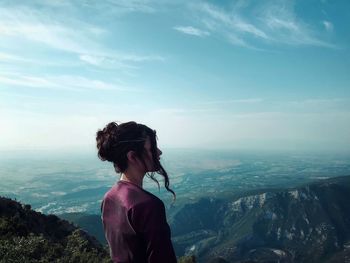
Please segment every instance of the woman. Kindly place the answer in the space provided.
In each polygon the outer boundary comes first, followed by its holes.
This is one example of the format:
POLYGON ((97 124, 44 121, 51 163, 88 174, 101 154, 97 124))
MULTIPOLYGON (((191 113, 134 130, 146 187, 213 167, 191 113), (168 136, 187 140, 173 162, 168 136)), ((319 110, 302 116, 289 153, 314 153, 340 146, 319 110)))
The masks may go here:
POLYGON ((169 177, 160 163, 160 157, 162 153, 157 147, 156 132, 145 125, 134 122, 130 122, 119 124, 111 122, 102 130, 98 130, 96 138, 99 158, 104 161, 112 162, 117 173, 121 173, 120 179, 105 195, 102 204, 102 219, 106 238, 108 242, 113 262, 128 262, 171 263, 176 262, 176 258, 170 237, 170 229, 166 220, 164 204, 158 197, 142 189, 143 176, 147 175, 158 183, 154 176, 154 172, 163 176, 165 188, 175 196, 174 192, 169 188, 169 177))

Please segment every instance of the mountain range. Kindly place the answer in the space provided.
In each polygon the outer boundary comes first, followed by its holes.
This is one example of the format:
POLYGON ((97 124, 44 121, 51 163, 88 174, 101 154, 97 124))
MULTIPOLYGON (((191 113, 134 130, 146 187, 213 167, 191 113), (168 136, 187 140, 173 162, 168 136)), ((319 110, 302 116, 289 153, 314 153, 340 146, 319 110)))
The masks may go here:
POLYGON ((229 262, 343 262, 350 259, 350 201, 350 175, 321 181, 292 189, 267 191, 239 197, 221 199, 205 198, 193 203, 186 205, 171 218, 171 225, 175 248, 178 254, 195 254, 201 262, 207 262, 214 257, 220 257, 229 262))

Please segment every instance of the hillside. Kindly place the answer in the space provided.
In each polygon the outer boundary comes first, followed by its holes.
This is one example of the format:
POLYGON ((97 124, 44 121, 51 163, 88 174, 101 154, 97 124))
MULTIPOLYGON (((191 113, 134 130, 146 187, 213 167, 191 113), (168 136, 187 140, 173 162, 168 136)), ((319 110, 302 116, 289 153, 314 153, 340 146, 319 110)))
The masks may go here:
POLYGON ((59 217, 73 223, 78 226, 82 229, 86 231, 92 236, 96 238, 102 245, 107 245, 107 242, 104 235, 103 227, 101 217, 100 215, 93 215, 82 213, 67 213, 59 215, 59 217))
POLYGON ((211 259, 219 256, 230 262, 344 262, 346 258, 350 259, 350 202, 350 176, 325 180, 295 189, 267 192, 230 199, 202 199, 197 202, 186 205, 172 218, 171 223, 175 247, 178 254, 195 254, 201 262, 207 262, 211 259))
POLYGON ((108 252, 99 244, 97 240, 78 228, 54 215, 46 215, 33 211, 29 205, 23 205, 10 199, 0 197, 0 262, 78 262, 110 262, 108 252))

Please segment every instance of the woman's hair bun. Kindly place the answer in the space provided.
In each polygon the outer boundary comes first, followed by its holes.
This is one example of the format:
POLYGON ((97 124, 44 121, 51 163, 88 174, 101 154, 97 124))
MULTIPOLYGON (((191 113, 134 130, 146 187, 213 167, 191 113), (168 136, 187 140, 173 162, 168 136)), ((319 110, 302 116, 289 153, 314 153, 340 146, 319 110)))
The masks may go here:
POLYGON ((98 157, 103 161, 107 161, 111 162, 118 167, 118 171, 124 172, 128 165, 127 153, 131 151, 135 152, 139 158, 143 159, 144 149, 144 144, 148 135, 153 138, 155 136, 154 131, 145 125, 139 124, 133 121, 124 123, 118 124, 116 122, 112 122, 106 125, 102 130, 98 130, 96 137, 97 146, 98 152, 98 157))
POLYGON ((118 126, 119 126, 116 122, 112 122, 105 126, 102 130, 98 130, 97 135, 96 133, 96 138, 98 153, 98 157, 103 161, 113 161, 113 151, 112 149, 117 140, 118 126))

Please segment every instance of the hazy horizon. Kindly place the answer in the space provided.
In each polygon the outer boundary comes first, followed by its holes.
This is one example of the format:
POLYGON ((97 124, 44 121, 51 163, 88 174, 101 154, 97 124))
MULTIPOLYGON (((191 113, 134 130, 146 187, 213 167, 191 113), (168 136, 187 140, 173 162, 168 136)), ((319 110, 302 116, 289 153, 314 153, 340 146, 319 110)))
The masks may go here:
MULTIPOLYGON (((344 149, 321 150, 317 149, 271 149, 227 148, 198 148, 162 147, 163 154, 163 158, 169 157, 168 154, 179 153, 186 153, 184 154, 193 153, 194 155, 207 154, 224 153, 231 154, 242 154, 275 155, 294 155, 317 156, 350 156, 350 149, 344 149)), ((53 148, 19 149, 0 150, 0 160, 11 159, 17 160, 24 159, 29 159, 27 160, 35 159, 39 160, 43 157, 53 160, 57 159, 58 160, 64 159, 71 160, 84 158, 95 159, 99 162, 102 161, 98 159, 97 150, 85 146, 71 149, 67 148, 53 148)))

